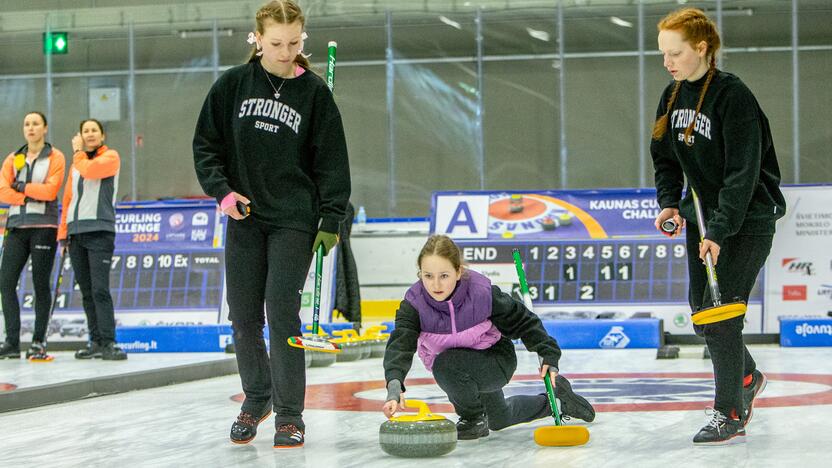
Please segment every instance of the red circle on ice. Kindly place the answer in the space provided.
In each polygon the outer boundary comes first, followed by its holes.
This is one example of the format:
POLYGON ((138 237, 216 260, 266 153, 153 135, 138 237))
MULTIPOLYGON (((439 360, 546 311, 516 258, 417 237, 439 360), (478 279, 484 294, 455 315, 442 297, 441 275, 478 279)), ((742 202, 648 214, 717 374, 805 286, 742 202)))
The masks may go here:
MULTIPOLYGON (((563 375, 569 378, 576 392, 588 398, 598 412, 627 412, 697 410, 713 404, 713 373, 576 373, 563 375)), ((832 404, 832 375, 766 373, 769 384, 768 389, 755 400, 755 408, 770 407, 810 406, 832 404), (772 385, 782 388, 780 392, 771 390, 772 385)), ((380 411, 385 393, 385 381, 376 380, 351 382, 307 385, 305 409, 352 411, 380 411)), ((512 387, 521 387, 517 393, 535 394, 542 383, 537 375, 516 375, 504 390, 508 397, 512 392, 512 387)), ((405 382, 410 396, 416 398, 420 387, 436 396, 441 393, 433 378, 409 378, 405 382)), ((439 413, 454 413, 453 408, 446 399, 436 398, 437 402, 428 402, 432 411, 439 413)), ((244 396, 240 394, 232 396, 233 401, 242 401, 244 396)))

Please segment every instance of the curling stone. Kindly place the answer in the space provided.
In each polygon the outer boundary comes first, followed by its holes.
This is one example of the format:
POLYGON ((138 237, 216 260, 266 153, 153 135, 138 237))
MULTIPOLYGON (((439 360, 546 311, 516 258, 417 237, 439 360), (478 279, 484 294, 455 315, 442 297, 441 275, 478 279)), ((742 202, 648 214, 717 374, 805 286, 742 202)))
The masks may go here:
POLYGON ((387 329, 387 325, 380 325, 367 328, 363 337, 366 343, 369 343, 371 351, 369 358, 378 358, 383 357, 385 353, 387 340, 388 340, 390 335, 382 332, 387 329))
POLYGON ((362 358, 366 346, 358 336, 354 329, 347 329, 343 330, 337 330, 332 333, 339 338, 332 339, 332 342, 338 344, 342 351, 336 355, 337 362, 348 362, 357 360, 362 358))
POLYGON ((523 200, 523 196, 519 194, 514 194, 510 196, 509 209, 510 213, 519 213, 523 212, 524 207, 523 200))
POLYGON ((305 367, 307 368, 311 367, 311 366, 313 359, 313 355, 312 357, 313 352, 308 351, 304 350, 305 363, 305 367))
POLYGON ((572 224, 572 215, 569 213, 563 213, 558 216, 557 220, 559 226, 568 226, 572 224))
POLYGON ((410 458, 431 457, 437 457, 447 454, 454 450, 457 444, 457 434, 456 425, 441 415, 432 414, 427 404, 419 400, 407 400, 408 405, 418 407, 418 414, 406 414, 392 418, 382 424, 379 431, 379 442, 383 451, 393 456, 410 458))
POLYGON ((542 221, 541 226, 544 231, 553 231, 555 230, 557 226, 555 221, 553 218, 546 216, 542 221))

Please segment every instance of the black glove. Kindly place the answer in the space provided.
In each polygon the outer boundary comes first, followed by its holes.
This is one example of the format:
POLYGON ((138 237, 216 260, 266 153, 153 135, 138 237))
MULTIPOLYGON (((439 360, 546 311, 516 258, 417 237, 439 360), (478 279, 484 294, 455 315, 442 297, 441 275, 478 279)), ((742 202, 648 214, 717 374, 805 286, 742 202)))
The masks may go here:
POLYGON ((401 398, 402 390, 401 383, 398 379, 394 379, 389 382, 387 386, 388 393, 385 401, 394 401, 399 402, 401 398))
POLYGON ((26 184, 26 182, 20 181, 16 181, 12 184, 12 188, 21 193, 24 193, 26 184))

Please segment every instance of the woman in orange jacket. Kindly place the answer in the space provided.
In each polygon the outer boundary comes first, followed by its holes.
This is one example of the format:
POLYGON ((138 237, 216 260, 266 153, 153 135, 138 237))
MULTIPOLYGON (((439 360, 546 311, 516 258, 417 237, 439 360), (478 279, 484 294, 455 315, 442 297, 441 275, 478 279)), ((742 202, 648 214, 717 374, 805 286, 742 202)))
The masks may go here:
POLYGON ((63 198, 61 222, 57 236, 68 248, 75 277, 80 289, 89 332, 89 340, 86 348, 76 352, 75 357, 81 359, 125 360, 127 356, 116 344, 114 310, 109 281, 110 267, 115 244, 115 206, 120 165, 120 158, 116 151, 103 145, 106 137, 102 124, 94 119, 86 119, 80 123, 80 132, 72 138, 73 161, 63 198))
POLYGON ((30 112, 24 117, 23 130, 26 144, 6 157, 0 170, 0 201, 10 205, 0 264, 0 293, 5 324, 5 341, 0 347, 0 358, 20 358, 20 308, 16 289, 22 271, 31 255, 34 292, 35 326, 31 346, 25 357, 46 355, 46 339, 51 301, 50 278, 55 257, 58 222, 57 196, 63 182, 65 170, 65 155, 45 140, 48 129, 46 116, 39 112, 30 112))

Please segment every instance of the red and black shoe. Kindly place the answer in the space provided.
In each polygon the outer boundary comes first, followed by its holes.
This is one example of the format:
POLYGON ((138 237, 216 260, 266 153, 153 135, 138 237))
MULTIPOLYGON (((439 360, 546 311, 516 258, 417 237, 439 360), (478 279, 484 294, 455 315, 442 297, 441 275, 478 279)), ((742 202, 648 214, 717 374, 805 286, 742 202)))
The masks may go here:
POLYGON ((299 428, 294 424, 281 424, 277 426, 274 438, 274 448, 282 449, 291 448, 298 448, 304 446, 304 430, 299 428))
POLYGON ((255 438, 257 431, 257 426, 271 415, 271 409, 266 409, 265 413, 258 418, 250 413, 241 411, 231 428, 230 437, 231 442, 238 444, 247 444, 255 438))
POLYGON ((743 426, 745 427, 751 421, 753 414, 753 406, 755 398, 764 390, 767 384, 767 379, 765 375, 758 370, 754 370, 751 375, 752 377, 750 384, 747 386, 743 387, 743 398, 744 408, 743 426))

